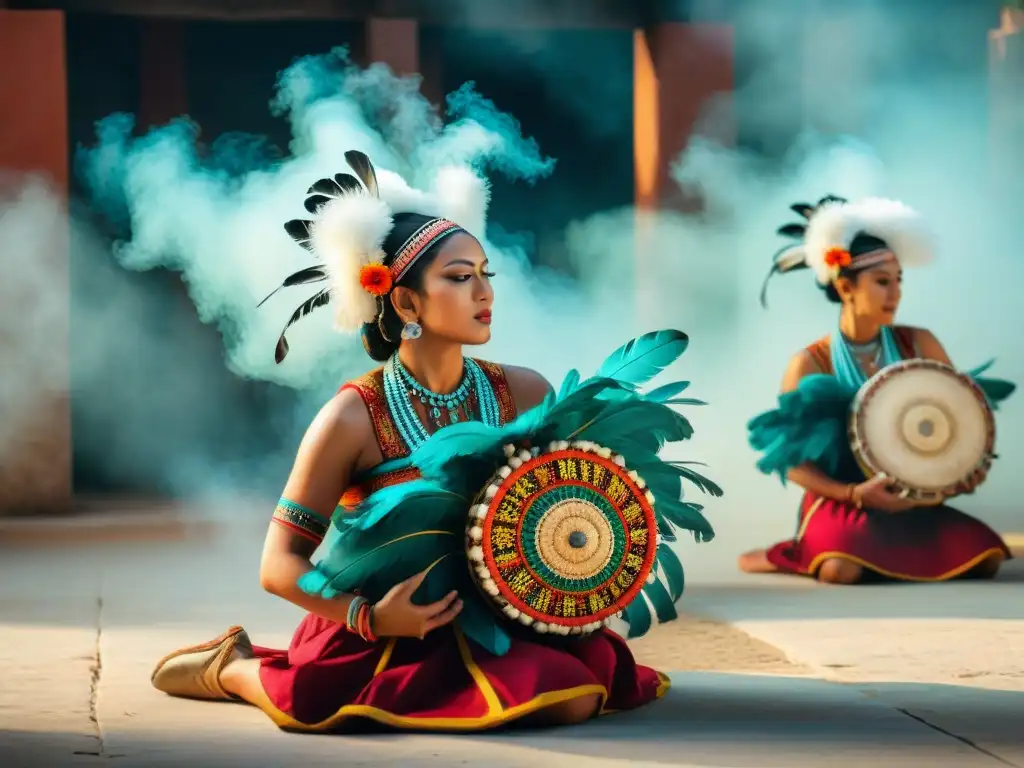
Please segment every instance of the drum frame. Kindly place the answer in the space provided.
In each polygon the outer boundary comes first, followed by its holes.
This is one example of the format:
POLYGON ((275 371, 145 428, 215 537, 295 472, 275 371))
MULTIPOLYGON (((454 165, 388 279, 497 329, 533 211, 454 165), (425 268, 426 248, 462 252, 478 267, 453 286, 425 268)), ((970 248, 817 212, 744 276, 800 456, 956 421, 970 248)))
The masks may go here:
POLYGON ((984 392, 970 377, 939 361, 917 358, 895 362, 879 370, 864 383, 857 392, 851 405, 848 421, 848 437, 853 454, 866 477, 870 478, 884 473, 871 450, 863 441, 863 407, 870 401, 882 382, 905 371, 925 368, 951 376, 968 385, 982 405, 985 416, 987 437, 984 455, 967 476, 935 491, 912 487, 904 481, 887 473, 901 498, 920 502, 937 504, 958 491, 967 478, 979 470, 990 468, 994 457, 996 430, 993 410, 984 392))

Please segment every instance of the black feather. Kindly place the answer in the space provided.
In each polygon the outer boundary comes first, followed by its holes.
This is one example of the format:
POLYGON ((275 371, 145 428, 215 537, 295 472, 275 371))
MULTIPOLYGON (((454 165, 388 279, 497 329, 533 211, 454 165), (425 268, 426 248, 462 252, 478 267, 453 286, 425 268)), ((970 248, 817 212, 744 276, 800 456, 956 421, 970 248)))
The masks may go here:
POLYGON ((781 226, 777 231, 777 235, 798 239, 802 239, 806 232, 806 226, 798 223, 792 223, 781 226))
POLYGON ((355 192, 356 193, 362 192, 362 187, 357 179, 351 175, 346 173, 338 173, 333 178, 329 177, 320 179, 313 184, 307 192, 308 195, 319 194, 332 198, 355 192))
POLYGON ((330 201, 332 197, 322 194, 311 194, 304 202, 304 206, 307 211, 311 213, 316 214, 319 208, 330 201))
POLYGON ((844 204, 848 202, 848 199, 838 196, 833 195, 829 194, 831 195, 826 195, 820 199, 816 207, 819 208, 826 204, 833 203, 839 203, 844 204))
POLYGON ((308 220, 294 219, 285 223, 284 227, 289 236, 300 245, 308 250, 312 251, 311 236, 310 230, 313 222, 308 220))
POLYGON ((375 171, 373 166, 367 155, 357 150, 350 150, 345 153, 345 158, 352 169, 363 183, 370 194, 379 198, 379 190, 375 171))
POLYGON ((794 246, 786 246, 777 252, 773 257, 773 265, 763 281, 760 296, 760 302, 763 308, 767 308, 767 303, 766 299, 768 283, 775 274, 789 272, 808 268, 806 263, 799 263, 783 267, 778 260, 781 255, 792 248, 794 246))
POLYGON ((329 303, 330 299, 329 288, 324 288, 298 307, 291 316, 280 334, 275 351, 275 362, 279 365, 284 359, 290 349, 284 335, 290 326, 316 309, 329 303))
POLYGON ((797 203, 790 206, 790 209, 806 219, 809 219, 814 210, 814 207, 806 203, 797 203))
POLYGON ((321 178, 312 184, 307 191, 307 195, 319 194, 329 197, 334 197, 338 195, 338 187, 333 178, 321 178))
POLYGON ((766 302, 768 284, 773 276, 779 272, 778 265, 774 263, 763 281, 760 293, 760 301, 762 308, 767 309, 767 300, 766 302))
POLYGON ((286 278, 282 284, 257 305, 257 308, 261 306, 281 289, 297 285, 326 280, 327 276, 323 267, 317 266, 306 268, 295 273, 286 278))
POLYGON ((356 178, 350 174, 346 173, 339 173, 335 175, 334 180, 342 195, 355 193, 360 194, 364 193, 364 188, 356 178))

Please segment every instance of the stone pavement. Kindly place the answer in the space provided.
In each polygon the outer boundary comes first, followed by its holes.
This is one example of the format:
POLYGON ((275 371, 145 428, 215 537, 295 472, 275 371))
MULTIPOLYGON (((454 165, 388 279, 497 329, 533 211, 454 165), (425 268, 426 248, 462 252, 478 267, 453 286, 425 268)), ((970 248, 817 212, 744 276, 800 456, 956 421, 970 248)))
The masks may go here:
POLYGON ((569 729, 481 735, 376 734, 353 736, 301 736, 279 732, 258 710, 242 705, 175 700, 151 690, 148 679, 153 663, 169 649, 213 636, 232 623, 244 624, 261 644, 285 644, 300 612, 259 591, 256 581, 262 525, 248 530, 161 527, 160 541, 76 542, 75 535, 53 536, 47 546, 0 547, 0 767, 97 765, 112 760, 119 766, 461 765, 484 760, 495 766, 524 766, 565 758, 590 766, 706 766, 746 768, 836 766, 1024 766, 1024 661, 1024 570, 1013 567, 999 583, 830 588, 795 579, 738 577, 723 560, 691 563, 684 609, 716 621, 682 621, 660 628, 636 645, 645 661, 661 661, 672 673, 674 688, 659 705, 569 729))

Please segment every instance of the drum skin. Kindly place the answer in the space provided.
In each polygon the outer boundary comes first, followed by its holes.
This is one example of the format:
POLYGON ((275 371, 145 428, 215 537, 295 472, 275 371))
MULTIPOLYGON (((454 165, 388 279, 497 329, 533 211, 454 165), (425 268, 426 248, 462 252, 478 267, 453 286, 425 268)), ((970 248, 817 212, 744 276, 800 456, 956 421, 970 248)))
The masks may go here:
POLYGON ((499 469, 472 506, 467 525, 466 545, 471 571, 478 585, 497 611, 539 633, 582 637, 600 629, 638 597, 654 566, 657 548, 657 523, 654 512, 654 498, 639 475, 625 467, 624 459, 593 443, 552 443, 546 451, 506 448, 508 463, 499 469))
POLYGON ((953 494, 981 468, 989 466, 993 457, 995 441, 995 427, 992 409, 980 387, 969 377, 938 361, 915 359, 897 362, 880 370, 863 385, 855 397, 851 410, 849 432, 851 448, 867 477, 882 473, 893 479, 897 488, 905 497, 924 500, 953 494))

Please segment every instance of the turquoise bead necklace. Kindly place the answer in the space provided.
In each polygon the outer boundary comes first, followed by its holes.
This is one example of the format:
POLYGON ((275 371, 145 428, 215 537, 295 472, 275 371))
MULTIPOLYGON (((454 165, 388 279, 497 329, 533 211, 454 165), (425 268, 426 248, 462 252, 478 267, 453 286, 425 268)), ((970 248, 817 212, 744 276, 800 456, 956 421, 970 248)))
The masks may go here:
POLYGON ((471 420, 470 401, 474 400, 478 408, 480 420, 489 426, 500 427, 500 410, 495 393, 490 381, 476 362, 470 359, 464 359, 464 375, 458 387, 451 393, 444 394, 432 392, 417 381, 401 362, 396 354, 391 357, 384 366, 383 377, 385 399, 401 436, 412 452, 429 439, 430 435, 413 406, 413 398, 419 400, 426 410, 428 418, 438 428, 457 423, 464 418, 459 413, 464 411, 471 420))

